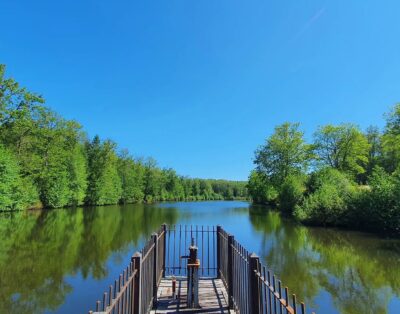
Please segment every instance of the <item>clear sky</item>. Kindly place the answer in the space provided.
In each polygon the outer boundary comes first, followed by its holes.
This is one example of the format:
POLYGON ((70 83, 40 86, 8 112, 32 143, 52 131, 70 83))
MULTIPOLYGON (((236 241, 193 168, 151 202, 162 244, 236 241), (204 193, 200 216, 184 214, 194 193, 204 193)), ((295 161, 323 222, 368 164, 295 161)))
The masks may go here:
POLYGON ((383 113, 400 99, 400 1, 352 0, 311 1, 259 0, 170 0, 156 1, 53 0, 43 1, 1 0, 0 5, 0 62, 7 65, 9 74, 31 90, 42 94, 50 107, 65 117, 81 122, 90 136, 98 134, 112 139, 136 156, 152 156, 164 167, 173 167, 181 174, 197 177, 246 179, 252 167, 253 152, 273 130, 274 126, 286 121, 300 122, 309 140, 318 124, 353 122, 364 128, 371 124, 383 126, 383 113))

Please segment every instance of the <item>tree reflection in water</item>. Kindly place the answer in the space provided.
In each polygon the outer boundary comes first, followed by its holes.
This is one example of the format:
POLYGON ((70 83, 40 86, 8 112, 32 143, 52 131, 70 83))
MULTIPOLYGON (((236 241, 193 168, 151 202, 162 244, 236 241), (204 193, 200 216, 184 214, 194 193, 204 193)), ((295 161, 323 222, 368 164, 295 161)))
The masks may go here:
POLYGON ((279 213, 271 210, 266 212, 263 207, 252 206, 250 210, 250 220, 255 230, 262 234, 261 254, 264 261, 291 290, 295 294, 315 310, 321 312, 325 308, 319 299, 319 308, 315 305, 316 298, 325 293, 329 294, 332 303, 339 313, 353 314, 364 313, 387 313, 388 305, 393 295, 400 297, 400 258, 399 241, 380 239, 374 236, 360 233, 333 229, 311 228, 298 225, 292 221, 281 217, 279 213))
POLYGON ((177 218, 177 210, 162 211, 142 205, 128 206, 111 206, 92 208, 82 208, 45 211, 22 212, 0 215, 0 313, 40 313, 46 310, 55 310, 64 303, 67 295, 72 291, 72 287, 65 281, 65 276, 81 272, 84 278, 91 276, 97 280, 107 276, 107 259, 116 251, 123 252, 132 246, 139 247, 143 237, 147 237, 163 223, 174 223, 177 218))

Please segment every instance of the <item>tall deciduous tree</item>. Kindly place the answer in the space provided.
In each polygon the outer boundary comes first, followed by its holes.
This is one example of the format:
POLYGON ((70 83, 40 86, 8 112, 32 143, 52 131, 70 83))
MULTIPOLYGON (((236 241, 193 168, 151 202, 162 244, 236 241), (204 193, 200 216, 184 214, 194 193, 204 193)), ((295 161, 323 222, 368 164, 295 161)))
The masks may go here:
POLYGON ((0 211, 2 210, 23 209, 28 208, 34 205, 38 202, 38 195, 36 190, 29 178, 22 178, 20 172, 20 168, 13 154, 1 145, 0 146, 0 211))
POLYGON ((88 204, 96 205, 113 204, 118 203, 122 194, 122 185, 121 180, 118 174, 117 165, 117 157, 115 153, 115 144, 110 141, 101 142, 98 136, 95 136, 92 142, 87 144, 88 168, 88 186, 86 200, 88 204))
POLYGON ((377 126, 371 126, 367 128, 365 135, 368 142, 370 146, 368 156, 368 163, 366 169, 365 178, 368 178, 372 173, 374 168, 382 163, 382 136, 377 126))
POLYGON ((257 166, 258 171, 264 174, 278 186, 283 183, 288 176, 292 174, 300 173, 306 170, 308 164, 310 148, 304 141, 303 132, 299 131, 299 123, 285 123, 276 127, 274 133, 267 139, 266 144, 260 147, 255 154, 255 160, 254 162, 257 166))
POLYGON ((386 116, 386 125, 384 133, 382 139, 382 148, 384 159, 384 163, 386 170, 390 172, 394 172, 398 168, 400 164, 400 104, 397 104, 386 116))
POLYGON ((142 164, 134 160, 129 154, 127 150, 123 150, 120 154, 118 160, 118 172, 121 179, 122 189, 121 202, 124 203, 141 202, 143 199, 143 179, 144 169, 142 164))
POLYGON ((368 163, 368 158, 370 146, 366 137, 357 127, 351 124, 344 124, 339 126, 327 125, 318 129, 318 130, 314 135, 315 141, 314 145, 318 163, 327 166, 356 175, 362 174, 366 171, 366 167, 368 163))

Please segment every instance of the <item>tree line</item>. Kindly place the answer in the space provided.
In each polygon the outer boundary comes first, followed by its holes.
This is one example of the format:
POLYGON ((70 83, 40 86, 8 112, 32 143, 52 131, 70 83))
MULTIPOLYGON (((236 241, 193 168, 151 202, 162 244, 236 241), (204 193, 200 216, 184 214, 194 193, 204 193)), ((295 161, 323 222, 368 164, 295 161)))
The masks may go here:
POLYGON ((257 167, 250 173, 248 185, 249 193, 255 203, 267 204, 279 208, 283 213, 291 215, 303 223, 316 225, 345 227, 366 230, 389 235, 400 236, 400 104, 396 104, 385 116, 386 124, 383 130, 371 125, 364 131, 354 124, 327 125, 319 127, 314 134, 312 143, 307 143, 298 123, 285 123, 276 127, 273 134, 255 152, 254 162, 257 167))
POLYGON ((97 136, 90 140, 78 122, 64 119, 44 105, 44 98, 21 87, 14 79, 5 77, 5 66, 0 64, 0 210, 9 210, 42 207, 54 208, 68 206, 165 201, 238 199, 247 197, 246 182, 190 178, 179 175, 172 169, 161 169, 153 158, 135 158, 126 150, 120 150, 114 142, 108 139, 102 140, 97 136))

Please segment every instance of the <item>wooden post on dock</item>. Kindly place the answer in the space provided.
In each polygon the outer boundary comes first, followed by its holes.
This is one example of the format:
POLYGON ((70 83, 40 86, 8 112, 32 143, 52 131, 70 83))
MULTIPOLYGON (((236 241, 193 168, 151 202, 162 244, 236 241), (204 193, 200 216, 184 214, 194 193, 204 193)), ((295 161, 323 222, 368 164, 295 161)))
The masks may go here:
POLYGON ((228 235, 228 288, 229 308, 233 309, 234 306, 233 301, 233 288, 234 282, 233 273, 234 275, 233 269, 234 265, 233 264, 233 252, 234 236, 232 235, 228 235))
POLYGON ((217 278, 220 279, 221 277, 221 244, 220 235, 221 229, 222 229, 220 225, 217 225, 216 231, 217 241, 217 245, 216 249, 217 249, 216 253, 217 257, 217 278))
POLYGON ((157 233, 153 233, 151 237, 151 240, 154 244, 154 246, 153 269, 153 307, 156 307, 157 303, 157 264, 158 256, 157 258, 158 252, 158 235, 157 233))
POLYGON ((251 313, 254 314, 260 314, 261 312, 259 306, 260 300, 262 297, 260 289, 258 273, 259 271, 259 257, 254 253, 252 253, 249 257, 249 272, 250 270, 249 279, 250 301, 251 309, 251 313))
POLYGON ((162 224, 162 228, 164 233, 163 240, 163 262, 162 277, 165 277, 166 267, 166 252, 167 248, 166 244, 167 238, 167 224, 163 223, 165 224, 162 224))
POLYGON ((140 314, 141 304, 141 289, 142 291, 141 282, 141 261, 142 257, 141 253, 137 252, 136 252, 132 258, 132 260, 134 264, 134 272, 136 269, 137 273, 134 281, 134 285, 133 302, 134 307, 133 309, 133 313, 136 314, 140 314))

